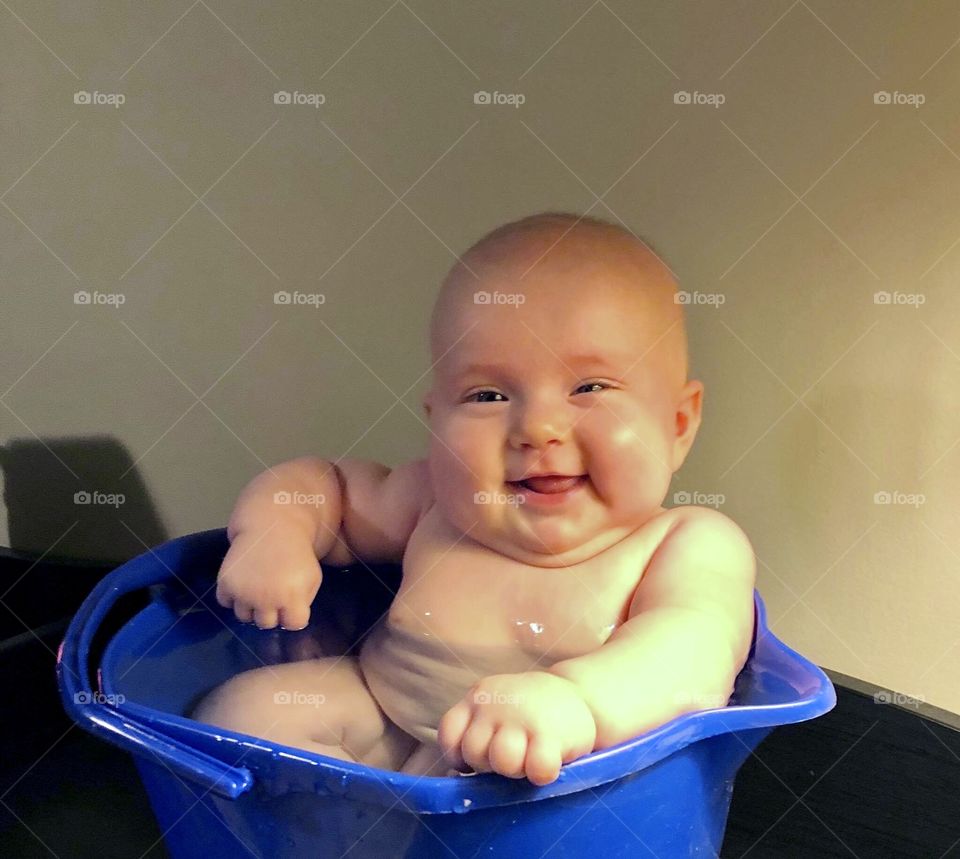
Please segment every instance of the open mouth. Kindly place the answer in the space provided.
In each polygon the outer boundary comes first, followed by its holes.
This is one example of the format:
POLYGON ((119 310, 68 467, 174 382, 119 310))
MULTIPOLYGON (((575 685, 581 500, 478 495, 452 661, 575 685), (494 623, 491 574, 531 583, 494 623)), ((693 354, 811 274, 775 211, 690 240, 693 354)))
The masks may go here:
POLYGON ((553 495, 567 492, 577 487, 586 481, 586 475, 563 476, 559 475, 533 477, 518 481, 508 481, 508 485, 517 489, 525 489, 531 492, 544 495, 553 495))

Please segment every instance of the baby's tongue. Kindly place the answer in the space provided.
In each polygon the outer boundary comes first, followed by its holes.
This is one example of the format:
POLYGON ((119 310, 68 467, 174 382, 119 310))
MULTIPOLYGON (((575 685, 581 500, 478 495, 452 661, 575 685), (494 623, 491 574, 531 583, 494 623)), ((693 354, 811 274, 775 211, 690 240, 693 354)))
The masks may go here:
POLYGON ((555 476, 540 476, 538 477, 532 477, 522 481, 522 484, 535 491, 541 493, 551 494, 558 493, 569 490, 579 482, 580 476, 565 477, 555 476))

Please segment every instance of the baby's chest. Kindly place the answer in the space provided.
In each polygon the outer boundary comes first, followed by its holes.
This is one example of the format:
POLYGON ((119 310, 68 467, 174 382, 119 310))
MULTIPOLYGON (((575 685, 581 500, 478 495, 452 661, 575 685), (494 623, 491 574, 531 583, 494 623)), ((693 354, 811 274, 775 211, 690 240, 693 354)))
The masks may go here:
POLYGON ((406 579, 389 611, 389 623, 423 639, 432 639, 438 646, 473 651, 520 652, 555 661, 589 652, 601 646, 624 619, 632 594, 632 588, 622 588, 619 596, 578 581, 569 581, 569 574, 541 584, 540 589, 525 588, 517 582, 515 573, 509 581, 505 571, 486 569, 481 576, 462 566, 433 567, 429 573, 418 578, 415 570, 406 579))
POLYGON ((545 665, 595 650, 607 640, 617 626, 623 622, 646 563, 637 553, 623 551, 576 567, 546 568, 530 567, 487 551, 463 550, 430 534, 424 540, 412 541, 404 561, 404 580, 390 611, 389 622, 422 640, 433 639, 437 646, 500 649, 528 655, 545 665))

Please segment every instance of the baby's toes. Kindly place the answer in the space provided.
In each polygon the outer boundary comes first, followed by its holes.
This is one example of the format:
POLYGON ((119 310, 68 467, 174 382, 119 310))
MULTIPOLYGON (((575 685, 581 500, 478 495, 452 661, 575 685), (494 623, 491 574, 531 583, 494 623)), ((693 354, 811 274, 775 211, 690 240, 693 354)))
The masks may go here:
POLYGON ((507 725, 499 728, 490 744, 489 753, 489 758, 492 770, 510 778, 524 778, 524 763, 527 750, 528 740, 526 731, 518 726, 507 725))

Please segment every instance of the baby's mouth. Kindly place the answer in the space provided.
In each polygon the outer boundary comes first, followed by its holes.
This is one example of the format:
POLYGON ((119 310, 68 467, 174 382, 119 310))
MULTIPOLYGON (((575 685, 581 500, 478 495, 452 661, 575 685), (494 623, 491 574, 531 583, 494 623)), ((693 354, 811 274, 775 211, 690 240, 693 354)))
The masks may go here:
POLYGON ((569 476, 551 475, 545 476, 532 477, 519 481, 507 481, 508 485, 515 487, 523 487, 541 494, 556 494, 568 491, 587 479, 585 475, 569 476))

